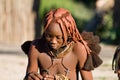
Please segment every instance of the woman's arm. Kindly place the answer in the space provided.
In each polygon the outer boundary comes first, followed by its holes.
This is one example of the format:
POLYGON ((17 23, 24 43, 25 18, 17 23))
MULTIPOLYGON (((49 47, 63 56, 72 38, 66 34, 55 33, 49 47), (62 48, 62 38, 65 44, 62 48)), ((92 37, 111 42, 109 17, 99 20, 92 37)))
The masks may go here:
POLYGON ((88 71, 80 69, 80 72, 82 80, 93 80, 92 72, 90 71, 88 71))
POLYGON ((90 71, 84 70, 83 68, 87 58, 87 53, 85 48, 83 44, 78 42, 76 44, 75 42, 74 50, 77 56, 79 62, 79 66, 80 70, 79 68, 81 74, 82 80, 93 80, 92 72, 90 71))
POLYGON ((30 80, 35 79, 33 80, 38 80, 44 78, 39 74, 38 73, 38 53, 39 53, 35 47, 34 45, 31 45, 28 55, 28 62, 26 74, 25 80, 30 80))

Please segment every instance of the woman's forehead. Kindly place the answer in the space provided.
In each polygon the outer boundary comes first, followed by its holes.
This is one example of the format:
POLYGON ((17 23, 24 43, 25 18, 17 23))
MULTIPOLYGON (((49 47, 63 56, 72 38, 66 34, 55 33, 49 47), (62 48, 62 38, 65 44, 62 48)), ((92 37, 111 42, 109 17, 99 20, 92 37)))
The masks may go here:
POLYGON ((60 25, 59 24, 54 22, 55 23, 50 23, 48 27, 47 26, 47 30, 61 30, 60 27, 60 25))
POLYGON ((59 24, 57 23, 51 23, 46 30, 45 33, 50 33, 61 34, 62 35, 63 34, 59 24))

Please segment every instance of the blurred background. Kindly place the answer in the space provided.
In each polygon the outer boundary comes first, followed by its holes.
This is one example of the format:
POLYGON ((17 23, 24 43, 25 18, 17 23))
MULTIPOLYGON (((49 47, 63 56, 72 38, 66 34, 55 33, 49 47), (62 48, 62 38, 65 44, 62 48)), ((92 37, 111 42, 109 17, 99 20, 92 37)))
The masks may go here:
POLYGON ((21 44, 28 40, 32 40, 40 37, 42 32, 43 23, 44 15, 50 10, 56 8, 62 7, 68 9, 72 14, 76 22, 78 28, 80 32, 85 31, 89 31, 93 32, 100 37, 100 44, 102 48, 100 55, 104 62, 101 66, 93 71, 94 76, 95 80, 117 80, 117 75, 113 72, 111 67, 112 59, 113 56, 116 48, 120 43, 120 7, 120 0, 0 0, 0 68, 0 75, 2 79, 0 80, 22 80, 25 74, 27 63, 27 57, 23 52, 21 49, 21 44))

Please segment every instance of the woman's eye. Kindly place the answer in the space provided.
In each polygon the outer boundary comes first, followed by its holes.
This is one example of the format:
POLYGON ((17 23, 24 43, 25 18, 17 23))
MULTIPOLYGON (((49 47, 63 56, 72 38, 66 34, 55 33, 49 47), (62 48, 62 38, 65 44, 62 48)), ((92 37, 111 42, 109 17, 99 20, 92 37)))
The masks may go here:
POLYGON ((48 38, 50 38, 53 37, 47 34, 46 37, 48 38))
POLYGON ((61 36, 57 36, 57 39, 62 39, 62 37, 61 36))

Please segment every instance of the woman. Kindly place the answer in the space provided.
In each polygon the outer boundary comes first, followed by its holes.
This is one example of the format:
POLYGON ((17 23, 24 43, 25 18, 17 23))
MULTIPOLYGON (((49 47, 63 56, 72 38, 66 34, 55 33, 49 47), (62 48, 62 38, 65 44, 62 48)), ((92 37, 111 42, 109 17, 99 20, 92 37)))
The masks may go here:
MULTIPOLYGON (((91 39, 93 37, 95 40, 92 40, 92 42, 96 40, 96 41, 98 40, 98 42, 96 42, 93 45, 97 45, 97 50, 93 50, 87 42, 91 42, 85 37, 83 38, 87 40, 86 41, 84 40, 83 39, 78 30, 76 26, 76 24, 71 14, 68 10, 61 8, 57 8, 59 9, 54 9, 48 12, 45 17, 44 30, 42 37, 33 41, 32 42, 29 50, 28 57, 28 65, 26 73, 25 80, 77 80, 77 76, 76 72, 80 71, 82 79, 85 80, 93 80, 93 78, 91 70, 95 69, 94 68, 99 66, 102 62, 99 58, 96 53, 98 53, 100 52, 100 48, 98 44, 99 42, 99 41, 98 37, 96 37, 90 36, 91 39), (97 56, 98 60, 96 65, 93 60, 93 58, 90 54, 95 53, 95 57, 97 56)), ((83 36, 85 36, 84 34, 83 36)))

